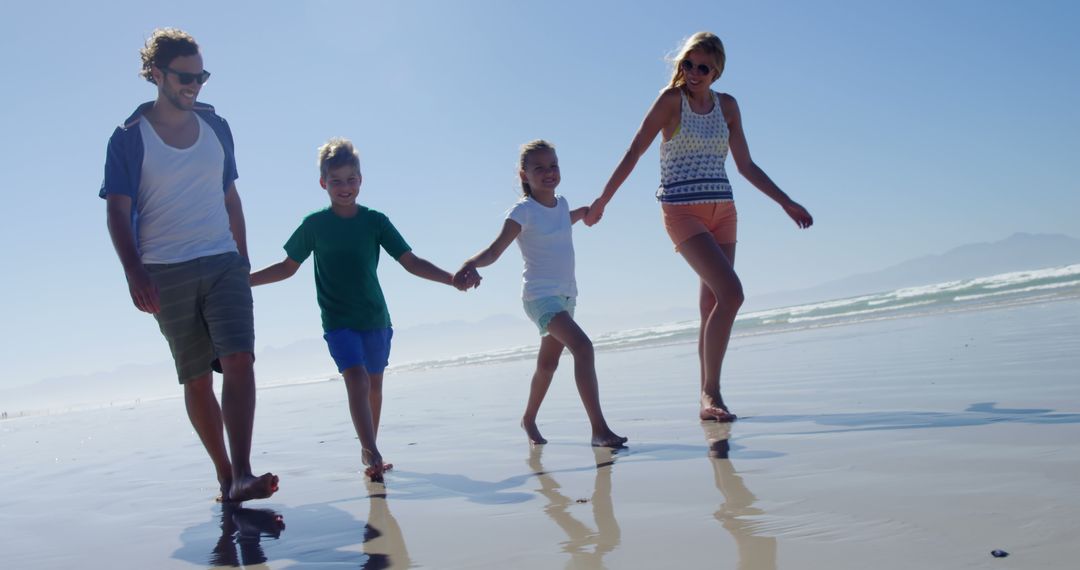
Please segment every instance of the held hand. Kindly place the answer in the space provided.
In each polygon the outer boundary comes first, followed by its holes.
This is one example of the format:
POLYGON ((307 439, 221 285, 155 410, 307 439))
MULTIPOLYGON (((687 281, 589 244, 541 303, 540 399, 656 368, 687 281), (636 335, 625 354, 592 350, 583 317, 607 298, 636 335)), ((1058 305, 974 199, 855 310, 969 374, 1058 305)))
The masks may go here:
POLYGON ((782 206, 785 211, 795 222, 801 229, 809 228, 813 223, 813 219, 810 213, 801 205, 793 201, 790 201, 782 206))
POLYGON ((135 268, 125 272, 128 283, 130 295, 134 304, 140 311, 155 314, 160 311, 160 296, 158 288, 153 282, 144 267, 140 264, 135 268))
POLYGON ((474 270, 469 275, 466 280, 463 290, 467 290, 471 288, 477 288, 481 284, 482 278, 478 271, 474 270))
POLYGON ((452 285, 461 291, 465 291, 470 288, 478 287, 481 280, 482 279, 475 267, 466 262, 453 277, 452 285))
POLYGON ((459 290, 464 291, 467 279, 472 269, 468 264, 464 264, 453 276, 452 285, 459 290))
POLYGON ((605 205, 600 198, 597 198, 588 209, 584 218, 586 226, 592 226, 599 222, 603 215, 604 211, 605 205))

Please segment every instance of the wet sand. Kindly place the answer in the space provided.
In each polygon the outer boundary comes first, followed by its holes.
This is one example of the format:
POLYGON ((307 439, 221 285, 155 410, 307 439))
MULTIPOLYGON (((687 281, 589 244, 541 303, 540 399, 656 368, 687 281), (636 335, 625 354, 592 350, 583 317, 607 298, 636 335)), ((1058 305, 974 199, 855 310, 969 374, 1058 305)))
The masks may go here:
POLYGON ((1 421, 0 565, 11 568, 202 568, 240 564, 258 568, 687 568, 700 566, 755 569, 1064 568, 1080 557, 1075 531, 1080 515, 1080 301, 1065 301, 1020 307, 892 320, 734 339, 725 368, 724 395, 741 419, 731 426, 696 421, 697 349, 691 344, 597 354, 604 410, 613 429, 630 437, 629 447, 616 453, 590 448, 588 424, 573 386, 569 356, 565 356, 538 422, 549 445, 531 449, 517 424, 526 399, 531 361, 388 374, 380 448, 395 467, 383 485, 366 483, 340 381, 260 390, 252 464, 281 476, 281 491, 271 499, 228 510, 215 503, 213 472, 177 398, 115 408, 1 421), (992 558, 994 548, 1010 552, 1007 558, 992 558))

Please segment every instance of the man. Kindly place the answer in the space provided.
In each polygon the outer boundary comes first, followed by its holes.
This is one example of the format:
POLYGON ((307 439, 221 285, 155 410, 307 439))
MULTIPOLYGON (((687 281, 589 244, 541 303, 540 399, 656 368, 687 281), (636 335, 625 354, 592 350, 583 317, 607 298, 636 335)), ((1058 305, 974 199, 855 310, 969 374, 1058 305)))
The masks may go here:
POLYGON ((155 29, 142 51, 142 77, 157 87, 157 100, 142 104, 110 137, 100 196, 107 201, 108 230, 126 275, 132 301, 139 310, 153 314, 168 342, 184 392, 188 415, 215 467, 224 502, 270 497, 278 488, 278 478, 270 473, 254 477, 249 462, 255 403, 253 314, 243 212, 234 181, 237 177, 232 137, 227 123, 209 105, 195 101, 208 76, 195 38, 177 29, 155 29), (220 406, 212 388, 212 362, 224 375, 220 406))

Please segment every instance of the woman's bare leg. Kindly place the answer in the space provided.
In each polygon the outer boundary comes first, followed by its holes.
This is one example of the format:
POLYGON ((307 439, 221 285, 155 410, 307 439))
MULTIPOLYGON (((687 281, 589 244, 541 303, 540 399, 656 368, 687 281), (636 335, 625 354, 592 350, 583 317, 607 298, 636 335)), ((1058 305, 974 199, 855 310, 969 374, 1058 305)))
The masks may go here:
POLYGON ((701 365, 701 419, 728 421, 733 418, 725 406, 720 391, 720 378, 722 365, 736 315, 744 300, 741 282, 733 268, 735 244, 718 244, 710 234, 703 233, 695 236, 680 245, 679 251, 700 278, 703 285, 700 300, 703 319, 699 339, 699 357, 701 365))

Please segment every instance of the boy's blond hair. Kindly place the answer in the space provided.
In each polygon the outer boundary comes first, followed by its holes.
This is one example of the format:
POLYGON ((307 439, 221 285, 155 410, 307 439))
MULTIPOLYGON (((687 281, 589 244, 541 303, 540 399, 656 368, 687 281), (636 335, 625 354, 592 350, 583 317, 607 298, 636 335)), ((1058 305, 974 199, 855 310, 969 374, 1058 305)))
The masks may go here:
POLYGON ((337 168, 344 166, 353 166, 359 173, 360 165, 359 156, 351 141, 342 137, 335 137, 330 139, 318 149, 318 161, 320 172, 320 178, 325 179, 330 169, 337 168))

